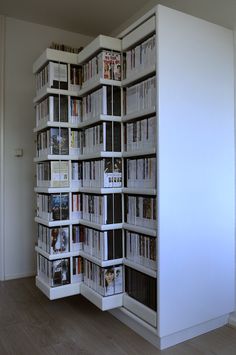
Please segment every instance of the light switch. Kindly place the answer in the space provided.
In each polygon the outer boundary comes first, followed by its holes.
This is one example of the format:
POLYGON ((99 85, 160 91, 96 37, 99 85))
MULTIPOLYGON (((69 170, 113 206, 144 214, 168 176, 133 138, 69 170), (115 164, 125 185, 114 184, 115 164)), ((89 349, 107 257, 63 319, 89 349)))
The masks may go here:
POLYGON ((15 149, 15 157, 22 157, 23 155, 23 149, 21 148, 17 148, 19 149, 15 149))

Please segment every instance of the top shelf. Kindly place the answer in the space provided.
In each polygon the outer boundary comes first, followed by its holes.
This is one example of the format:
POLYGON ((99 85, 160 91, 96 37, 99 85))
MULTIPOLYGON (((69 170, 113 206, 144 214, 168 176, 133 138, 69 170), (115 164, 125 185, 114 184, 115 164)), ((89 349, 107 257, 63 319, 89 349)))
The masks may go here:
POLYGON ((74 64, 78 64, 78 54, 74 53, 47 48, 38 59, 34 62, 33 67, 33 74, 37 73, 48 61, 54 61, 63 63, 74 64))
POLYGON ((122 50, 125 51, 129 49, 135 45, 137 43, 141 41, 147 37, 151 34, 155 32, 156 25, 155 22, 155 16, 153 16, 150 18, 138 27, 128 34, 122 38, 122 50))
POLYGON ((116 38, 110 37, 109 36, 99 35, 78 54, 78 64, 82 64, 92 57, 96 53, 100 50, 103 49, 107 49, 117 51, 121 51, 121 40, 116 38))

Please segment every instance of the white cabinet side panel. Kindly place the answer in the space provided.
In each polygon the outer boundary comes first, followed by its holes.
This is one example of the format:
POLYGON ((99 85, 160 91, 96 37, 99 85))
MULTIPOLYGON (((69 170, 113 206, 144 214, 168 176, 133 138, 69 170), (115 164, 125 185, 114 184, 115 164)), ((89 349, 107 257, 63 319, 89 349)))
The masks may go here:
POLYGON ((162 337, 215 318, 232 311, 234 307, 234 132, 234 95, 233 50, 233 36, 231 31, 188 15, 159 6, 159 12, 157 21, 158 33, 159 123, 159 239, 159 289, 158 293, 159 335, 162 337))

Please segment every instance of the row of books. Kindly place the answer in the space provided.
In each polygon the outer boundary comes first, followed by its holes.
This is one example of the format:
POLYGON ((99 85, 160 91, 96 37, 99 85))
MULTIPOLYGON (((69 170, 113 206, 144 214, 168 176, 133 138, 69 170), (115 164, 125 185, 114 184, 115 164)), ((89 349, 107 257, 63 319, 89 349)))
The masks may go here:
POLYGON ((156 158, 152 157, 148 157, 150 158, 127 159, 126 161, 127 183, 127 187, 134 188, 146 188, 155 189, 156 187, 156 158))
POLYGON ((156 223, 156 198, 147 196, 146 197, 140 196, 127 196, 126 199, 126 211, 127 211, 126 215, 127 223, 134 225, 135 225, 152 229, 156 229, 157 224, 156 223))
POLYGON ((96 195, 94 194, 82 194, 83 203, 83 210, 82 219, 95 223, 101 224, 105 224, 122 223, 122 205, 121 194, 96 195))
MULTIPOLYGON (((69 187, 70 183, 69 174, 69 162, 67 161, 45 161, 37 164, 36 166, 37 186, 40 187, 53 187, 57 188, 64 187, 69 187)), ((73 161, 71 164, 73 165, 73 161)))
POLYGON ((74 125, 78 125, 81 121, 82 111, 82 107, 81 100, 77 98, 69 96, 58 95, 58 96, 54 95, 50 95, 36 105, 35 109, 36 111, 36 128, 44 125, 48 122, 66 122, 70 123, 74 125))
POLYGON ((84 238, 83 226, 76 225, 72 225, 72 240, 70 243, 70 226, 47 227, 39 223, 37 230, 38 247, 49 254, 57 254, 64 253, 72 251, 77 251, 81 250, 83 246, 84 238))
POLYGON ((37 228, 38 246, 41 249, 51 255, 66 253, 72 251, 84 250, 86 254, 93 256, 98 259, 104 261, 122 258, 122 230, 100 231, 80 225, 72 225, 72 240, 70 244, 70 226, 47 227, 39 223, 37 228))
POLYGON ((102 86, 101 88, 82 98, 82 112, 83 121, 86 121, 95 118, 99 117, 100 114, 106 115, 121 116, 121 88, 114 86, 102 86))
POLYGON ((122 293, 123 291, 123 269, 122 265, 115 266, 113 267, 103 268, 85 259, 84 260, 84 283, 89 287, 93 289, 98 293, 103 296, 111 296, 115 294, 122 293))
POLYGON ((73 257, 72 262, 72 273, 70 267, 70 258, 65 258, 51 261, 38 253, 38 266, 37 268, 38 272, 38 276, 51 287, 62 286, 71 283, 79 282, 83 280, 83 260, 80 256, 76 257, 73 257))
POLYGON ((156 270, 156 238, 132 232, 131 232, 127 230, 126 233, 126 258, 131 261, 144 266, 151 269, 156 270))
POLYGON ((119 158, 106 158, 104 159, 87 161, 83 161, 82 166, 83 166, 82 185, 84 187, 105 187, 109 188, 120 187, 122 186, 122 160, 119 158))
POLYGON ((98 195, 88 194, 72 193, 72 204, 71 217, 70 212, 69 193, 53 193, 49 194, 45 193, 39 193, 37 196, 37 217, 41 218, 47 221, 55 221, 72 219, 83 219, 92 222, 102 224, 122 223, 122 213, 121 194, 98 195))
POLYGON ((70 283, 70 262, 69 258, 59 260, 55 260, 51 261, 47 259, 43 256, 39 254, 38 255, 38 276, 46 282, 51 287, 61 286, 70 283))
POLYGON ((47 154, 60 155, 67 155, 69 154, 69 150, 70 144, 71 139, 69 139, 69 129, 67 128, 63 128, 53 127, 38 133, 37 136, 37 156, 39 157, 43 156, 47 154))
POLYGON ((55 193, 51 194, 37 194, 37 217, 44 219, 48 221, 67 220, 69 219, 69 193, 55 193))
POLYGON ((112 151, 121 152, 121 124, 116 122, 104 122, 99 124, 92 127, 87 128, 83 131, 82 144, 82 154, 88 154, 103 151, 112 151))
POLYGON ((85 227, 84 230, 84 236, 83 249, 85 253, 94 257, 102 261, 112 260, 115 259, 122 258, 122 229, 116 230, 104 231, 104 232, 89 228, 85 227))
POLYGON ((83 214, 82 205, 82 195, 79 193, 72 193, 72 204, 71 219, 78 219, 82 218, 82 212, 83 214))
POLYGON ((151 67, 155 65, 156 52, 156 47, 155 43, 156 41, 156 37, 154 34, 153 36, 145 40, 145 41, 131 49, 126 52, 125 60, 126 78, 128 78, 134 74, 138 72, 151 67))
POLYGON ((35 76, 36 84, 36 93, 39 93, 41 89, 48 88, 53 88, 66 90, 71 89, 69 90, 74 91, 77 93, 80 88, 81 84, 81 67, 77 66, 78 65, 73 65, 62 63, 49 61, 35 76), (69 74, 69 80, 68 77, 68 72, 69 74), (69 86, 68 84, 69 81, 69 86))
POLYGON ((156 104, 156 77, 152 77, 150 78, 145 80, 137 84, 131 86, 126 89, 126 92, 124 96, 124 102, 125 114, 129 114, 145 110, 155 110, 156 104))
POLYGON ((72 155, 87 154, 105 151, 121 151, 121 127, 120 123, 114 122, 104 122, 95 126, 87 128, 83 130, 78 130, 66 128, 55 127, 49 128, 38 133, 37 136, 37 156, 42 157, 49 154, 56 155, 72 155))
POLYGON ((110 50, 103 50, 95 56, 90 60, 87 63, 83 64, 82 72, 83 82, 82 86, 86 85, 93 80, 100 78, 112 80, 121 80, 121 56, 119 52, 115 52, 110 50))
POLYGON ((125 267, 125 292, 131 297, 135 299, 139 302, 145 305, 151 309, 155 311, 157 310, 157 283, 155 278, 151 277, 129 267, 125 267))
POLYGON ((50 254, 64 253, 70 251, 70 243, 69 230, 69 226, 57 227, 53 228, 49 228, 41 224, 38 224, 38 247, 50 254))
POLYGON ((63 128, 57 127, 53 127, 42 131, 37 134, 37 157, 43 157, 48 154, 57 155, 68 155, 68 154, 77 156, 77 155, 81 154, 81 146, 82 132, 75 129, 63 128))
POLYGON ((141 120, 129 122, 125 124, 125 131, 124 142, 125 150, 128 151, 134 151, 141 150, 140 147, 145 150, 151 149, 155 147, 156 143, 156 116, 151 116, 153 117, 146 118, 141 120))
MULTIPOLYGON (((91 187, 106 188, 122 187, 122 162, 120 158, 105 158, 101 159, 80 162, 72 161, 71 164, 71 173, 72 187, 91 187)), ((126 186, 131 188, 135 187, 152 188, 156 188, 156 159, 151 157, 147 158, 129 159, 126 160, 126 186)), ((69 161, 45 161, 37 164, 37 186, 46 187, 70 187, 69 168, 69 161)))
POLYGON ((64 51, 72 53, 78 53, 84 48, 82 47, 78 47, 80 48, 69 46, 67 45, 54 42, 52 42, 49 48, 57 50, 64 51))

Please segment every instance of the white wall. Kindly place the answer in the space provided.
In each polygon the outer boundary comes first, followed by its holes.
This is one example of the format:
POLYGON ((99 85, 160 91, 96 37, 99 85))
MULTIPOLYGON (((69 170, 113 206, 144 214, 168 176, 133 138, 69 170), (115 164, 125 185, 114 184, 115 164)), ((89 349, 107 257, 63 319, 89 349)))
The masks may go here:
POLYGON ((5 161, 4 169, 5 187, 5 230, 3 231, 5 242, 4 250, 5 258, 4 273, 6 279, 28 276, 34 274, 35 270, 35 255, 34 251, 35 237, 34 209, 35 199, 35 195, 33 191, 34 183, 34 172, 35 168, 33 161, 35 150, 33 132, 35 117, 32 101, 35 93, 34 84, 34 79, 32 73, 32 67, 33 63, 46 47, 48 47, 52 41, 79 47, 87 44, 92 38, 90 37, 49 27, 18 20, 11 18, 6 18, 5 79, 5 128, 4 133, 5 143, 4 147, 5 161), (18 158, 13 155, 16 148, 22 148, 24 153, 22 158, 18 158))

